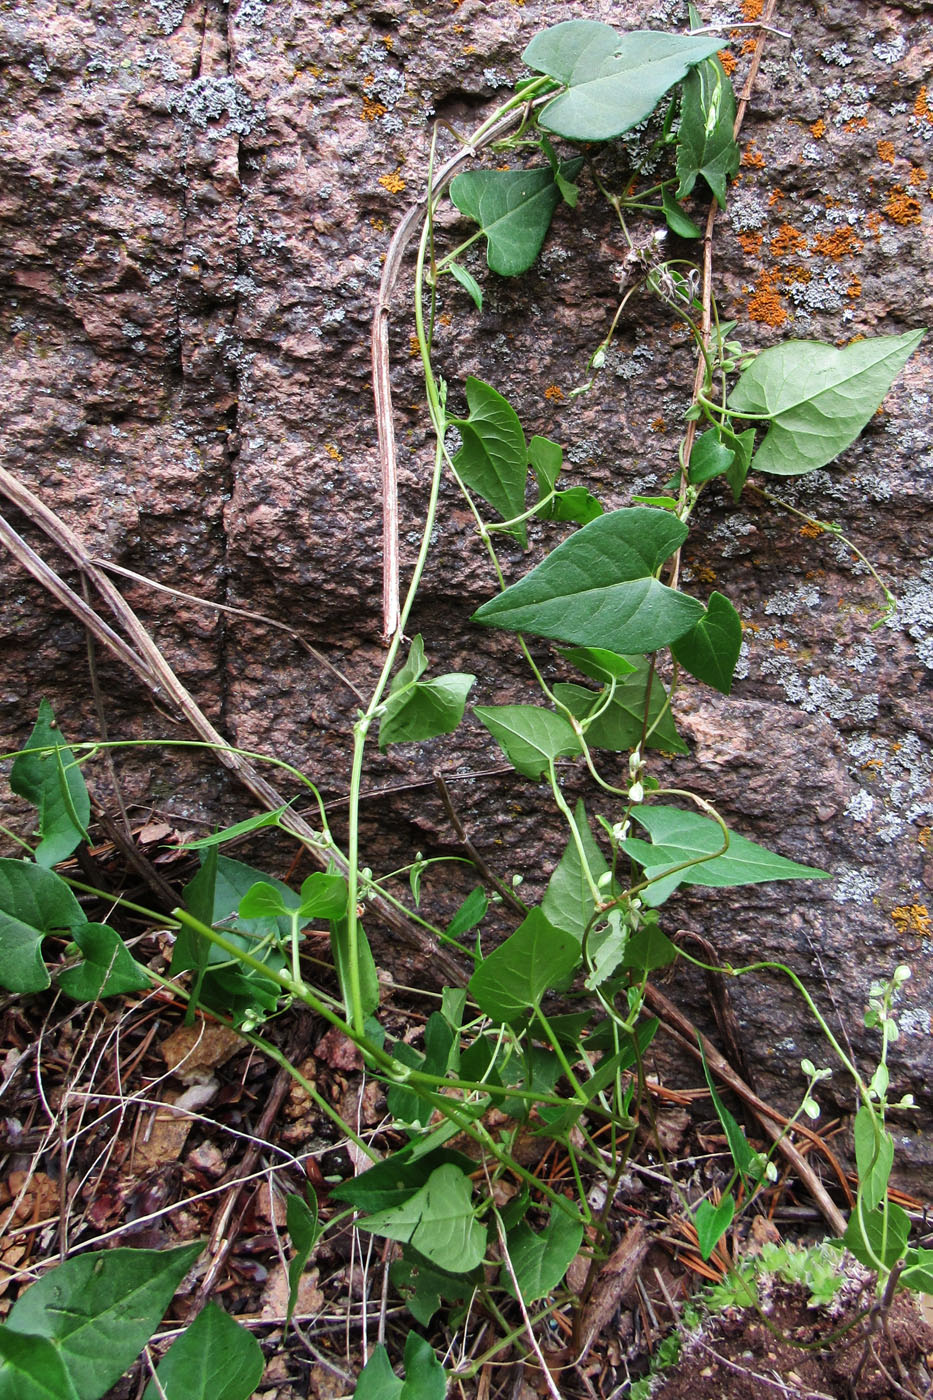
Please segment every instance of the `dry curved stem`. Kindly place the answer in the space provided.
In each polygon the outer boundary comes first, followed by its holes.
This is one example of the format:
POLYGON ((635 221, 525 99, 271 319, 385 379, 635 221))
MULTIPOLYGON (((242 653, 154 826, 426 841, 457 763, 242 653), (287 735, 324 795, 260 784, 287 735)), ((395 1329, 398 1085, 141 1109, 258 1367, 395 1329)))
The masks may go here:
MULTIPOLYGON (((4 467, 0 467, 0 492, 22 510, 89 579, 132 642, 131 647, 11 530, 0 532, 16 558, 113 653, 126 663, 155 696, 169 699, 203 742, 215 750, 218 758, 267 810, 285 807, 280 823, 301 841, 321 870, 333 865, 345 874, 348 867, 344 855, 289 806, 280 792, 260 774, 251 761, 235 751, 212 724, 170 666, 143 624, 70 527, 4 467)), ((466 980, 460 965, 375 890, 366 899, 380 920, 409 946, 430 954, 430 964, 462 986, 466 980)))

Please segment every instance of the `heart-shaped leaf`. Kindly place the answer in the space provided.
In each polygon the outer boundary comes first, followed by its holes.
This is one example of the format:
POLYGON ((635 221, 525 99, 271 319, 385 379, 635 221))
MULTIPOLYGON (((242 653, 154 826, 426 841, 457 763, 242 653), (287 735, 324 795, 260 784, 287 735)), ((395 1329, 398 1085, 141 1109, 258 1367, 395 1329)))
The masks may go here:
POLYGON ((581 752, 579 741, 570 724, 563 716, 542 707, 527 705, 514 706, 474 707, 474 713, 500 745, 509 761, 517 771, 527 777, 538 780, 548 769, 550 764, 559 757, 575 757, 581 752))
POLYGON ((479 964, 469 983, 470 994, 484 1012, 497 1022, 506 1023, 519 1020, 539 1005, 546 991, 563 984, 578 964, 580 957, 580 941, 572 934, 554 927, 540 908, 534 908, 512 935, 479 964))
POLYGON ((621 509, 601 516, 563 541, 533 571, 476 610, 472 619, 484 625, 537 634, 580 646, 604 648, 624 654, 647 652, 669 644, 688 631, 704 612, 701 603, 660 583, 653 574, 686 537, 688 527, 665 510, 637 507, 621 509))
POLYGON ((430 1344, 413 1330, 406 1339, 404 1355, 405 1381, 398 1379, 392 1370, 386 1349, 382 1344, 377 1345, 360 1375, 354 1394, 354 1400, 443 1400, 447 1392, 447 1377, 430 1344))
POLYGON ((45 935, 55 930, 73 930, 85 924, 84 914, 68 886, 54 872, 28 862, 6 858, 0 860, 0 984, 13 992, 26 993, 42 990, 49 985, 50 979, 41 954, 41 944, 45 935))
POLYGON ((402 1204, 359 1220, 356 1228, 411 1245, 431 1261, 452 1272, 459 1273, 469 1272, 481 1262, 485 1254, 486 1232, 475 1216, 471 1198, 472 1184, 469 1178, 454 1164, 446 1164, 434 1169, 424 1186, 402 1204))
POLYGON ((714 56, 697 65, 684 80, 677 154, 677 172, 680 182, 676 195, 679 200, 690 194, 699 175, 705 179, 721 208, 726 207, 726 181, 738 173, 740 162, 740 151, 734 136, 736 105, 732 86, 719 59, 714 56))
POLYGON ((740 378, 730 398, 729 407, 740 418, 744 413, 766 415, 774 421, 752 463, 753 468, 776 475, 798 475, 825 466, 854 441, 879 407, 888 390, 926 332, 918 329, 901 335, 866 338, 839 349, 821 342, 791 341, 762 351, 740 378))
POLYGON ((67 858, 80 842, 87 839, 86 827, 90 817, 90 800, 81 770, 55 722, 53 710, 48 701, 44 699, 40 702, 37 721, 27 742, 26 749, 45 749, 45 752, 21 752, 13 762, 9 780, 11 789, 38 809, 41 840, 34 852, 34 859, 41 866, 50 867, 67 858))
MULTIPOLYGON (((638 744, 645 729, 646 712, 651 733, 646 746, 671 753, 687 753, 688 749, 677 733, 667 702, 667 693, 646 659, 639 657, 635 673, 618 681, 611 702, 586 729, 586 739, 591 746, 617 752, 629 751, 638 744)), ((603 705, 603 696, 586 688, 571 684, 558 683, 553 687, 555 696, 581 722, 590 713, 603 705)))
MULTIPOLYGON (((450 425, 459 429, 463 444, 453 459, 456 469, 466 486, 484 499, 505 519, 514 519, 525 510, 525 487, 528 469, 528 454, 524 433, 517 415, 504 397, 483 381, 471 377, 466 380, 465 391, 471 415, 465 419, 450 419, 450 425)), ((527 543, 526 527, 523 522, 514 527, 514 535, 523 546, 527 543)))
POLYGON ((157 1368, 156 1377, 151 1379, 143 1395, 143 1400, 248 1400, 254 1393, 265 1369, 265 1358, 257 1340, 214 1302, 210 1301, 171 1346, 157 1368))
MULTIPOLYGON (((487 240, 487 262, 491 270, 503 276, 519 276, 531 267, 539 254, 555 211, 562 197, 561 184, 568 185, 579 173, 583 163, 580 158, 564 163, 559 167, 558 179, 550 166, 522 170, 466 172, 457 176, 450 185, 450 197, 460 211, 478 224, 487 240)), ((455 272, 458 281, 465 285, 464 279, 455 272)))
POLYGON ((671 645, 672 654, 683 667, 698 679, 727 695, 731 692, 732 681, 742 644, 742 627, 740 618, 732 604, 720 592, 712 592, 706 612, 690 631, 671 645))
MULTIPOLYGON (((509 1256, 521 1296, 526 1303, 537 1301, 553 1291, 559 1285, 581 1246, 584 1228, 582 1220, 573 1218, 564 1210, 552 1204, 548 1225, 539 1233, 535 1233, 527 1223, 520 1224, 508 1234, 507 1241, 509 1256)), ((503 1267, 500 1281, 509 1291, 514 1292, 511 1276, 503 1267)))
POLYGON ((698 1236, 700 1251, 704 1260, 708 1259, 731 1223, 734 1215, 735 1203, 731 1194, 723 1197, 718 1206, 713 1206, 709 1200, 702 1201, 696 1209, 694 1220, 698 1236))
POLYGON ((95 1001, 103 997, 127 993, 148 988, 151 980, 145 968, 134 959, 117 932, 108 926, 96 923, 87 923, 72 931, 73 940, 81 950, 85 960, 78 966, 62 972, 58 978, 59 985, 66 994, 80 1001, 95 1001))
POLYGON ((549 75, 567 89, 547 104, 539 114, 540 126, 568 139, 580 141, 605 141, 620 135, 651 114, 661 97, 695 65, 721 48, 722 38, 680 36, 660 32, 638 31, 622 34, 598 21, 568 20, 544 30, 529 43, 522 60, 535 71, 549 75))

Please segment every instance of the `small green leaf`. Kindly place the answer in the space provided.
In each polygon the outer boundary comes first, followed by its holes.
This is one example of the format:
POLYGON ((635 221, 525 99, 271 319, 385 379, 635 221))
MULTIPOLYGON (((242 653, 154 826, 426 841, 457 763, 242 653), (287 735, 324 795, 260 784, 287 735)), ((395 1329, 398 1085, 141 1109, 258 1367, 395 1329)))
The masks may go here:
MULTIPOLYGON (((360 997, 364 1015, 368 1016, 378 1008, 380 999, 380 984, 370 945, 362 925, 357 924, 360 997)), ((330 921, 331 945, 336 970, 348 1016, 352 1005, 350 990, 348 929, 346 917, 330 921)))
POLYGON ((17 1332, 0 1323, 0 1400, 78 1400, 78 1395, 72 1384, 59 1351, 51 1341, 44 1337, 17 1332))
POLYGON ((146 1388, 142 1400, 248 1400, 253 1395, 265 1369, 265 1358, 257 1340, 213 1301, 209 1301, 181 1336, 172 1344, 146 1388))
POLYGON ((415 1320, 423 1326, 428 1326, 441 1305, 442 1301, 450 1303, 467 1302, 476 1285, 476 1278, 440 1269, 408 1246, 403 1246, 402 1258, 393 1262, 390 1268, 390 1278, 415 1320))
POLYGON ((601 648, 581 647, 575 648, 560 649, 560 654, 572 665, 589 677, 597 680, 604 684, 612 679, 621 680, 639 670, 640 659, 631 659, 601 648))
POLYGON ((723 833, 717 822, 689 811, 663 806, 641 806, 633 809, 632 815, 650 834, 652 843, 630 837, 621 843, 627 854, 644 867, 645 878, 653 882, 641 895, 648 905, 659 905, 682 883, 711 887, 723 887, 799 878, 831 878, 827 872, 789 860, 731 832, 727 850, 720 856, 713 855, 723 847, 723 833), (714 857, 669 874, 671 867, 700 860, 704 855, 714 857))
POLYGON ((81 770, 55 722, 53 710, 45 698, 40 702, 37 721, 27 742, 26 749, 45 749, 45 752, 22 752, 14 759, 8 783, 13 791, 38 809, 41 841, 34 851, 34 859, 40 866, 51 867, 68 857, 81 841, 87 841, 86 827, 90 817, 90 800, 81 770))
MULTIPOLYGON (((572 1218, 562 1209, 552 1204, 547 1225, 540 1233, 535 1233, 528 1224, 522 1223, 510 1232, 507 1238, 508 1251, 521 1296, 527 1304, 535 1302, 552 1292, 561 1282, 569 1266, 579 1251, 583 1236, 583 1222, 572 1218)), ((507 1270, 503 1267, 499 1280, 507 1290, 514 1293, 514 1286, 507 1270)))
POLYGON ((367 1363, 360 1373, 354 1393, 354 1400, 398 1400, 401 1395, 403 1383, 393 1372, 385 1346, 379 1343, 374 1349, 367 1363))
POLYGON ((753 1174, 757 1155, 752 1149, 741 1127, 720 1099, 708 1065, 701 1040, 700 1049, 704 1073, 715 1111, 725 1133, 734 1164, 744 1182, 753 1174))
POLYGON ((736 103, 731 84, 719 59, 713 55, 694 68, 684 81, 677 155, 677 172, 680 182, 676 195, 679 200, 690 194, 699 175, 705 179, 721 208, 726 208, 726 182, 738 173, 741 153, 733 135, 736 115, 736 103))
POLYGON ((566 539, 530 573, 476 610, 472 619, 480 624, 541 635, 584 647, 601 647, 624 654, 647 652, 669 644, 688 631, 704 610, 699 602, 661 584, 654 573, 686 538, 687 526, 666 511, 635 506, 604 514, 566 539))
POLYGON ((548 990, 561 985, 579 963, 581 946, 573 934, 554 927, 540 908, 534 908, 512 935, 479 965, 469 982, 469 992, 482 1011, 497 1022, 506 1023, 520 1020, 540 1004, 542 998, 548 990))
POLYGON ((688 479, 692 484, 701 484, 715 477, 726 473, 734 461, 735 451, 726 446, 714 430, 709 430, 697 438, 690 456, 688 479))
POLYGON ((621 34, 608 25, 588 20, 566 20, 539 33, 524 50, 523 61, 535 71, 545 73, 567 88, 539 112, 539 124, 547 130, 575 141, 603 141, 615 138, 649 116, 663 95, 688 72, 689 67, 715 52, 723 40, 709 37, 689 37, 646 31, 621 34))
MULTIPOLYGON (((621 753, 632 749, 641 741, 647 712, 647 727, 651 730, 646 746, 669 753, 687 754, 688 749, 678 734, 667 701, 667 692, 647 660, 639 656, 633 673, 618 681, 611 702, 586 728, 586 740, 593 747, 621 753)), ((555 697, 581 721, 604 704, 602 695, 587 688, 559 682, 553 688, 555 697)))
POLYGON ((200 1242, 165 1251, 122 1248, 73 1256, 45 1274, 19 1297, 7 1319, 10 1330, 45 1337, 55 1343, 79 1400, 98 1400, 123 1374, 149 1340, 185 1274, 204 1248, 200 1242))
POLYGON ((453 939, 458 939, 465 933, 477 926, 485 916, 488 908, 488 901, 481 887, 476 887, 467 897, 457 910, 446 931, 448 938, 453 939))
POLYGON ((302 920, 323 919, 329 920, 343 917, 347 910, 348 893, 347 882, 343 876, 321 872, 314 872, 303 881, 300 892, 299 916, 302 920))
MULTIPOLYGON (((470 416, 465 419, 450 418, 449 425, 459 429, 463 444, 452 461, 464 483, 497 511, 504 520, 510 520, 522 514, 525 508, 525 489, 528 467, 528 453, 524 433, 517 415, 505 398, 483 381, 471 377, 466 380, 465 390, 470 416)), ((514 527, 515 536, 523 546, 527 543, 526 527, 523 521, 514 527)))
MULTIPOLYGON (((594 902, 575 841, 571 837, 560 860, 552 874, 540 907, 542 912, 552 926, 574 936, 578 943, 582 941, 583 935, 594 914, 594 902)), ((592 833, 581 798, 575 809, 575 820, 591 876, 595 882, 610 868, 592 833)))
POLYGON ((631 935, 626 945, 622 962, 623 966, 636 970, 639 976, 643 976, 653 971, 673 964, 678 956, 678 949, 654 923, 647 923, 631 935))
POLYGON ((754 428, 750 428, 730 439, 735 449, 735 456, 725 475, 732 492, 734 501, 738 504, 751 462, 756 434, 754 428))
POLYGON ((520 705, 516 706, 474 707, 474 714, 489 731, 500 745, 506 756, 518 772, 532 779, 539 779, 548 769, 550 763, 561 757, 574 757, 580 753, 579 741, 568 721, 554 712, 537 706, 520 705))
POLYGON ((892 1202, 888 1202, 883 1206, 864 1214, 864 1229, 857 1209, 852 1212, 842 1242, 859 1261, 869 1268, 876 1268, 872 1255, 879 1259, 886 1268, 892 1268, 905 1254, 910 1226, 909 1218, 904 1210, 892 1202))
POLYGON ((12 992, 25 993, 40 991, 49 985, 50 979, 41 954, 43 937, 54 931, 74 930, 86 924, 84 914, 68 886, 52 871, 25 861, 5 858, 0 860, 0 984, 12 992))
POLYGON ((708 1260, 716 1246, 731 1224, 735 1209, 735 1202, 731 1194, 723 1197, 718 1206, 714 1207, 710 1201, 704 1199, 697 1207, 694 1217, 701 1254, 704 1260, 708 1260))
POLYGON ((537 479, 539 500, 554 489, 562 468, 563 451, 560 445, 542 436, 536 435, 528 443, 528 459, 537 479))
POLYGON ((424 741, 453 732, 461 722, 469 693, 477 677, 468 673, 450 673, 425 682, 417 682, 407 689, 389 697, 380 723, 378 739, 380 749, 384 750, 389 744, 424 741))
POLYGON ((619 909, 612 909, 591 931, 587 947, 586 959, 589 969, 584 984, 588 990, 595 990, 610 978, 624 959, 630 936, 629 926, 624 922, 619 909))
POLYGON ((259 881, 250 887, 242 896, 239 902, 239 914, 242 919, 273 918, 287 916, 290 908, 294 908, 293 902, 286 903, 281 891, 267 881, 259 881))
POLYGON ((179 851, 191 851, 205 849, 228 842, 266 827, 277 826, 280 818, 289 808, 291 804, 287 803, 271 811, 264 812, 207 836, 173 847, 179 851))
POLYGON ((404 1359, 406 1376, 404 1383, 394 1375, 384 1345, 378 1345, 360 1375, 354 1395, 354 1400, 444 1400, 447 1388, 446 1374, 428 1342, 414 1332, 410 1332, 406 1340, 404 1359))
POLYGON ((726 695, 730 694, 733 676, 742 646, 742 626, 738 613, 726 597, 715 590, 711 596, 705 613, 690 631, 671 645, 671 651, 678 662, 692 675, 726 695))
POLYGON ((300 1279, 321 1232, 319 1225, 317 1201, 310 1202, 299 1194, 288 1194, 286 1198, 286 1226, 294 1252, 288 1266, 289 1296, 286 1323, 290 1321, 297 1301, 300 1279))
POLYGON ((460 264, 454 262, 449 264, 449 271, 456 281, 470 296, 478 310, 482 312, 483 302, 483 295, 481 287, 469 271, 460 264))
POLYGON ((676 236, 687 239, 702 238, 702 229, 691 219, 685 214, 666 186, 662 193, 662 208, 668 227, 676 236))
POLYGON ((908 1250, 906 1254, 907 1266, 900 1277, 900 1282, 903 1286, 922 1293, 933 1294, 933 1250, 918 1248, 908 1250))
POLYGON ((433 1171, 443 1165, 454 1165, 466 1171, 472 1170, 474 1164, 463 1155, 444 1148, 438 1148, 417 1158, 412 1155, 410 1147, 392 1154, 357 1176, 342 1182, 330 1190, 331 1197, 365 1212, 379 1212, 394 1209, 409 1199, 426 1184, 433 1171))
POLYGON ((789 341, 761 352, 749 368, 744 371, 730 397, 729 408, 735 415, 763 414, 774 420, 752 463, 755 469, 776 475, 798 475, 826 465, 854 441, 880 405, 894 381, 925 334, 924 329, 899 335, 867 338, 839 349, 821 342, 789 341))
POLYGON ((537 513, 539 518, 548 520, 586 525, 604 513, 601 503, 585 487, 579 486, 557 492, 546 507, 542 507, 537 513))
POLYGON ((473 171, 460 174, 450 183, 450 198, 460 211, 479 225, 487 241, 487 262, 491 270, 505 277, 520 275, 531 267, 539 254, 557 206, 582 167, 582 158, 563 163, 559 168, 560 184, 550 166, 508 171, 473 171))
POLYGON ((866 1209, 872 1211, 884 1201, 893 1164, 895 1147, 893 1138, 885 1129, 878 1115, 868 1105, 863 1105, 856 1114, 854 1122, 854 1141, 860 1189, 866 1209))
POLYGON ((476 1218, 471 1200, 472 1184, 468 1176, 453 1164, 445 1164, 434 1170, 423 1187, 400 1205, 357 1220, 357 1229, 410 1244, 429 1260, 454 1273, 467 1273, 481 1262, 485 1254, 486 1232, 476 1218))
POLYGON ((108 926, 96 923, 87 923, 72 931, 72 937, 86 959, 79 966, 63 971, 58 978, 59 987, 68 995, 79 1001, 95 1001, 105 997, 146 989, 151 985, 151 979, 146 969, 134 959, 117 932, 108 926))

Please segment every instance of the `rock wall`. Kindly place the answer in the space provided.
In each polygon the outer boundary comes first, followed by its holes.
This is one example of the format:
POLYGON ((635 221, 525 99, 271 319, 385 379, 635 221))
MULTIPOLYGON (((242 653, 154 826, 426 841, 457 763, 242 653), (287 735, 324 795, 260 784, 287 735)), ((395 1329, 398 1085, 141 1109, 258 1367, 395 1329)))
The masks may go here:
MULTIPOLYGON (((529 37, 555 20, 589 16, 627 27, 682 26, 686 9, 674 0, 435 0, 418 6, 401 0, 143 0, 139 3, 0 3, 2 376, 6 397, 2 459, 104 558, 175 588, 294 624, 362 689, 380 667, 380 488, 369 387, 368 324, 391 229, 423 186, 432 119, 468 130, 507 93, 529 37)), ((879 592, 847 548, 750 497, 736 509, 720 492, 703 501, 687 551, 687 584, 704 596, 715 581, 747 621, 741 678, 730 700, 693 688, 677 700, 678 720, 694 751, 677 776, 712 798, 741 832, 834 872, 833 883, 759 887, 672 905, 679 926, 700 932, 728 959, 783 958, 800 971, 857 1045, 867 983, 902 960, 911 963, 895 1077, 921 1094, 932 1079, 929 950, 933 581, 929 545, 931 342, 913 359, 863 438, 834 466, 788 486, 787 499, 842 526, 893 584, 902 602, 894 619, 872 632, 879 592)), ((743 168, 716 236, 716 292, 746 345, 902 331, 931 319, 932 43, 924 4, 785 3, 779 9, 742 132, 743 168)), ((569 398, 613 314, 622 240, 589 181, 577 212, 561 210, 539 266, 515 284, 470 265, 487 287, 482 315, 452 285, 442 293, 437 354, 457 406, 467 372, 493 381, 517 406, 527 429, 562 441, 575 476, 613 508, 669 476, 692 365, 681 331, 645 296, 630 302, 603 376, 589 397, 569 398)), ((285 634, 132 584, 125 590, 185 681, 232 741, 304 765, 330 801, 346 793, 352 696, 285 634)), ((366 803, 366 858, 372 865, 457 846, 431 782, 434 770, 447 774, 462 818, 491 863, 541 889, 563 840, 533 785, 507 773, 487 734, 471 720, 450 740, 400 748, 372 761, 367 790, 402 789, 366 803)), ((50 696, 70 737, 99 733, 82 629, 7 559, 2 559, 0 710, 4 746, 25 737, 41 695, 50 696)), ((493 590, 464 508, 445 488, 444 513, 415 621, 438 668, 476 671, 478 703, 532 697, 504 639, 469 627, 468 613, 493 590)), ((208 762, 149 750, 116 758, 125 799, 184 823, 246 815, 249 804, 208 762)), ((785 985, 763 980, 734 990, 744 1041, 762 1091, 793 1101, 801 1053, 823 1053, 785 985)), ((431 462, 422 390, 410 352, 410 315, 401 296, 393 328, 404 557, 415 549, 431 462)), ((107 729, 117 737, 186 736, 115 662, 97 655, 107 729)), ((902 1125, 905 1154, 919 1172, 933 1156, 922 1112, 902 1125)), ((728 25, 759 17, 761 0, 703 10, 728 25)), ((752 30, 734 31, 735 84, 745 80, 752 30)), ((680 976, 676 994, 703 1017, 703 989, 680 976)), ((517 548, 508 557, 514 577, 529 566, 517 548)))

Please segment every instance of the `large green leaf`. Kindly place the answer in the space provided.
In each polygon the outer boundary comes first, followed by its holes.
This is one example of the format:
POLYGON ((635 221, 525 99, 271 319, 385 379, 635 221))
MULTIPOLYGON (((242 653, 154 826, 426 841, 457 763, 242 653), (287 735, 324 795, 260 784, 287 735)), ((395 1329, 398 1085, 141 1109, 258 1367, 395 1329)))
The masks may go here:
POLYGON ((621 35, 608 25, 588 20, 569 20, 548 28, 533 39, 522 56, 528 66, 555 79, 567 88, 544 107, 537 118, 542 127, 568 139, 582 141, 605 141, 620 135, 648 116, 665 93, 686 74, 691 65, 700 62, 722 46, 721 37, 688 37, 649 31, 637 31, 621 35))
POLYGON ((729 400, 729 407, 739 418, 744 414, 763 414, 774 420, 763 443, 753 458, 752 468, 776 475, 798 475, 826 465, 854 441, 879 407, 888 390, 926 332, 918 329, 899 336, 870 337, 839 349, 821 342, 789 341, 761 352, 740 378, 729 400))
MULTIPOLYGON (((664 686, 644 657, 637 657, 635 671, 617 683, 611 702, 586 729, 586 739, 591 746, 621 753, 633 748, 640 742, 645 726, 646 707, 649 728, 658 721, 645 746, 671 753, 688 753, 688 749, 677 733, 664 686)), ((555 696, 579 721, 602 705, 602 695, 587 688, 568 683, 558 683, 553 688, 555 696)))
POLYGON ((73 939, 84 955, 84 960, 80 965, 62 972, 58 978, 59 985, 66 994, 80 1001, 95 1001, 103 997, 123 994, 148 988, 152 982, 145 968, 134 959, 118 933, 107 925, 87 922, 73 931, 73 939))
POLYGON ((711 596, 705 613, 690 631, 671 645, 671 651, 678 662, 696 678, 727 695, 731 692, 732 680, 742 645, 742 627, 740 618, 734 607, 724 595, 714 591, 711 596))
POLYGON ((664 510, 636 507, 607 513, 571 535, 526 576, 480 607, 472 618, 483 625, 537 634, 579 646, 603 648, 624 654, 646 652, 668 645, 689 630, 704 611, 701 603, 661 584, 654 574, 686 538, 687 526, 664 510))
POLYGON ((734 833, 729 832, 729 846, 723 855, 715 856, 725 842, 718 822, 693 812, 664 806, 641 806, 633 809, 632 815, 649 832, 651 843, 638 838, 628 838, 622 843, 626 853, 644 867, 645 877, 653 882, 641 895, 648 905, 659 905, 682 883, 711 887, 724 887, 800 878, 831 878, 827 872, 786 859, 734 833), (700 861, 668 875, 673 866, 700 861))
POLYGON ((416 682, 408 688, 389 697, 380 723, 378 739, 380 749, 384 750, 389 744, 407 742, 420 742, 453 732, 461 721, 469 692, 477 677, 468 673, 449 673, 426 682, 416 682))
MULTIPOLYGON (((516 276, 528 270, 536 260, 561 197, 561 192, 551 166, 522 170, 466 172, 457 176, 450 185, 450 197, 460 211, 479 225, 487 240, 487 262, 491 270, 503 276, 516 276)), ((576 159, 562 164, 559 169, 560 177, 568 181, 574 180, 582 167, 582 159, 576 159)))
POLYGON ((90 800, 82 773, 55 722, 53 709, 44 698, 40 703, 37 721, 26 745, 27 749, 47 748, 45 752, 21 752, 13 762, 9 780, 11 789, 38 809, 41 841, 33 853, 38 865, 50 867, 65 859, 81 841, 87 839, 86 827, 90 817, 90 800))
POLYGON ((72 1384, 59 1351, 48 1338, 15 1332, 5 1325, 0 1325, 0 1400, 78 1400, 78 1396, 72 1384))
POLYGON ((76 929, 87 921, 70 888, 54 872, 25 861, 5 858, 0 860, 0 984, 13 992, 26 993, 40 991, 49 985, 50 979, 41 954, 42 939, 50 932, 76 929))
MULTIPOLYGON (((571 837, 559 862, 552 874, 540 907, 542 912, 554 927, 571 934, 580 942, 595 912, 593 899, 589 884, 585 877, 582 863, 576 843, 571 837)), ((602 851, 594 838, 587 818, 583 800, 579 798, 574 814, 590 873, 596 882, 609 868, 602 851)))
POLYGON ((721 208, 726 207, 726 181, 738 173, 740 162, 740 151, 733 134, 736 114, 736 104, 731 84, 719 59, 713 56, 698 65, 687 75, 684 84, 677 152, 677 172, 680 182, 676 195, 679 200, 690 194, 699 175, 705 179, 721 208))
POLYGON ((135 1360, 157 1326, 182 1279, 204 1247, 197 1243, 165 1251, 124 1248, 75 1256, 47 1272, 19 1298, 8 1316, 9 1329, 47 1338, 56 1346, 79 1400, 98 1400, 135 1360))
MULTIPOLYGON (((450 425, 459 429, 463 444, 452 461, 466 486, 484 499, 505 519, 513 519, 525 511, 525 488, 528 470, 528 452, 524 433, 517 415, 505 398, 485 382, 469 376, 464 387, 471 415, 465 419, 449 419, 450 425)), ((514 527, 515 536, 524 546, 527 542, 526 528, 523 522, 514 527)))
POLYGON ((475 1216, 471 1198, 472 1185, 468 1176, 454 1164, 445 1164, 435 1169, 424 1186, 400 1205, 358 1220, 356 1228, 411 1245, 431 1261, 454 1273, 469 1272, 481 1262, 485 1254, 486 1232, 475 1216))
POLYGON ((531 1010, 539 1006, 542 998, 548 990, 564 984, 580 960, 580 941, 574 934, 554 927, 539 907, 531 910, 521 925, 508 939, 481 962, 469 982, 469 992, 483 1012, 498 1022, 507 1023, 521 1019, 531 1010))
POLYGON ((539 779, 553 761, 560 757, 574 757, 581 752, 579 741, 570 724, 563 716, 542 707, 527 705, 512 706, 474 707, 474 713, 502 747, 506 756, 518 772, 532 779, 539 779))
POLYGON ((407 1335, 404 1356, 405 1380, 400 1380, 393 1372, 386 1349, 382 1344, 377 1345, 359 1377, 354 1394, 354 1400, 444 1400, 447 1389, 446 1374, 428 1342, 413 1331, 407 1335))
POLYGON ((214 1302, 210 1301, 169 1349, 144 1392, 143 1400, 249 1400, 260 1382, 265 1366, 265 1358, 257 1340, 214 1302))
MULTIPOLYGON (((583 1220, 573 1219, 562 1208, 552 1205, 547 1226, 537 1235, 527 1223, 520 1224, 508 1234, 507 1241, 509 1255, 520 1293, 526 1304, 537 1301, 553 1291, 561 1282, 569 1266, 579 1251, 583 1236, 583 1220)), ((510 1275, 503 1268, 501 1281, 510 1291, 514 1291, 510 1275)))

